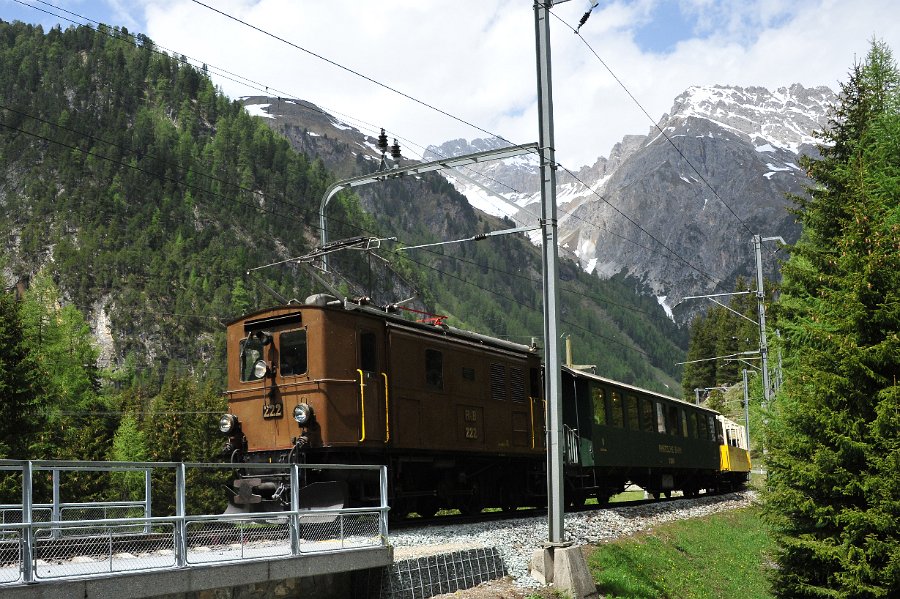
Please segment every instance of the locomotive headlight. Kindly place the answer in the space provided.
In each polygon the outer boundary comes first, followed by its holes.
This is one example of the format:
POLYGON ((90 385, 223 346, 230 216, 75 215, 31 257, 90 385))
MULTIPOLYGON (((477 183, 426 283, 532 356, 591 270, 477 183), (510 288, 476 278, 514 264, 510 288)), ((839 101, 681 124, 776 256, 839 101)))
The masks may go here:
POLYGON ((302 426, 307 424, 311 420, 312 414, 312 408, 307 404, 299 404, 293 408, 293 417, 298 424, 302 426))
POLYGON ((268 372, 268 368, 267 363, 263 360, 258 360, 254 365, 254 375, 256 379, 260 379, 266 376, 268 372))
POLYGON ((232 414, 225 414, 220 418, 219 425, 219 429, 221 433, 226 434, 230 433, 236 428, 238 421, 237 417, 232 414))

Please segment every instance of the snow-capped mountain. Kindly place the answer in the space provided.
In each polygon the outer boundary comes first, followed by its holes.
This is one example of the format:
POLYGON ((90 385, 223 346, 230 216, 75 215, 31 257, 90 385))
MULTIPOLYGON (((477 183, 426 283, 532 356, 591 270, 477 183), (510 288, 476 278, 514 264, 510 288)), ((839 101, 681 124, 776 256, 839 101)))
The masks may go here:
MULTIPOLYGON (((799 154, 815 153, 813 132, 826 127, 829 108, 837 98, 829 88, 794 85, 773 91, 758 87, 691 87, 675 99, 673 107, 647 134, 626 136, 608 155, 576 172, 557 171, 561 256, 577 259, 585 270, 607 278, 623 271, 644 281, 668 309, 684 296, 714 291, 731 291, 737 275, 751 275, 755 267, 748 243, 752 235, 779 236, 795 242, 800 229, 786 209, 791 205, 785 194, 802 194, 808 181, 798 163, 799 154)), ((536 220, 540 203, 536 157, 525 157, 517 160, 491 163, 445 174, 478 209, 525 223, 536 220)), ((459 155, 500 146, 499 142, 455 140, 430 149, 432 157, 459 155)), ((770 255, 766 262, 769 276, 774 276, 775 261, 770 255)))

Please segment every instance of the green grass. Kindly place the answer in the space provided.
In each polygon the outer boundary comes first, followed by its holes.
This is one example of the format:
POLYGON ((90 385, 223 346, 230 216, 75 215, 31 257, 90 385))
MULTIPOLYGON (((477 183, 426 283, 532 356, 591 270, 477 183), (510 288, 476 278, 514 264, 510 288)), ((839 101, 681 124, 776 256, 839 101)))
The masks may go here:
POLYGON ((774 546, 757 508, 748 508, 702 518, 680 521, 658 526, 647 534, 597 546, 589 556, 589 566, 601 593, 609 598, 666 599, 700 599, 713 598, 768 599, 772 597, 767 579, 768 555, 774 546))

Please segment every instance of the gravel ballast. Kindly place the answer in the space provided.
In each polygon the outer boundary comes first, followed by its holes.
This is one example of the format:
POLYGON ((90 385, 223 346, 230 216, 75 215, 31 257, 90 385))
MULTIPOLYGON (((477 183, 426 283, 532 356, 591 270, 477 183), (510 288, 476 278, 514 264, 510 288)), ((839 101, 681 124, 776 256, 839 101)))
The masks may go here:
MULTIPOLYGON (((534 551, 541 548, 548 539, 548 525, 546 516, 523 519, 494 521, 483 523, 436 526, 390 534, 390 541, 395 549, 395 561, 454 551, 463 548, 497 548, 509 573, 519 587, 537 587, 541 584, 529 576, 529 562, 534 551)), ((756 500, 756 492, 748 490, 729 494, 659 502, 634 506, 616 507, 565 514, 565 539, 576 545, 594 544, 635 534, 664 522, 700 517, 749 506, 756 500)))

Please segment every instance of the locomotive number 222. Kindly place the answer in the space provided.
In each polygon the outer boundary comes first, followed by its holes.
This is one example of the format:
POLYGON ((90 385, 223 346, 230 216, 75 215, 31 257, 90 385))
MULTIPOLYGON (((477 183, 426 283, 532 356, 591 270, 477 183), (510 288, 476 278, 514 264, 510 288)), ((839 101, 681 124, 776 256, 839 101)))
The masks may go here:
POLYGON ((280 403, 274 403, 270 404, 263 404, 263 418, 267 419, 270 418, 275 418, 282 417, 283 413, 283 405, 280 403))

